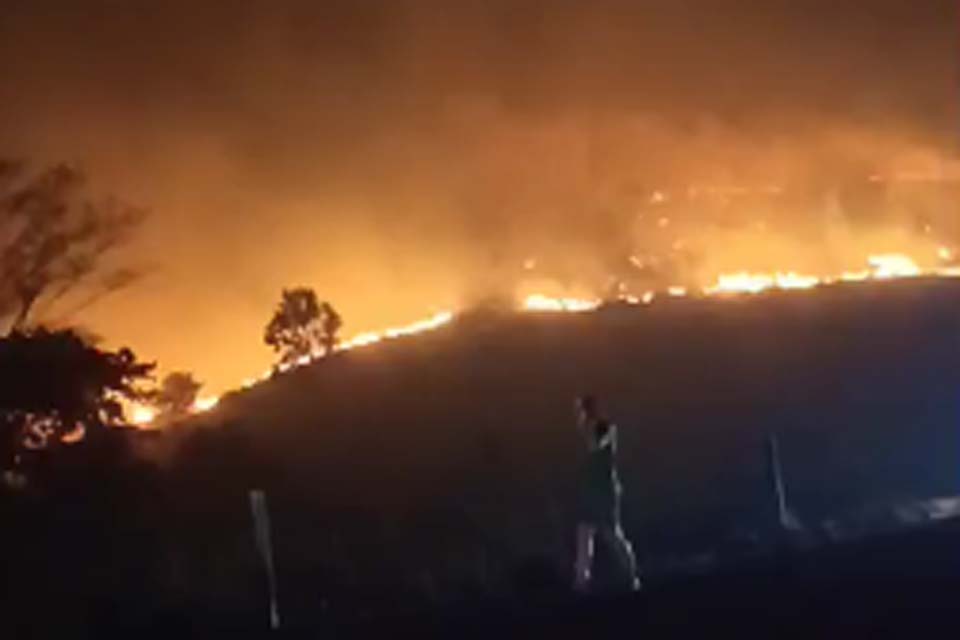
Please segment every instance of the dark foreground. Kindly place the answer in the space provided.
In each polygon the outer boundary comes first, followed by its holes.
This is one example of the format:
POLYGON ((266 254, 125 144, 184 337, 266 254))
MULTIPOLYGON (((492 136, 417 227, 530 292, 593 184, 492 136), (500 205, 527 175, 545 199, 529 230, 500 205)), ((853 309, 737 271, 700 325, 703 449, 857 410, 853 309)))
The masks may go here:
POLYGON ((480 312, 439 331, 337 356, 227 398, 200 422, 158 434, 109 432, 59 456, 38 455, 31 463, 36 481, 23 491, 0 494, 0 637, 112 637, 114 631, 151 630, 158 637, 259 636, 265 629, 262 565, 255 546, 247 490, 263 489, 268 498, 284 624, 290 637, 445 636, 571 635, 581 629, 598 638, 624 627, 634 635, 650 629, 713 633, 725 626, 783 631, 850 626, 935 625, 960 593, 960 526, 949 524, 866 542, 837 542, 923 520, 910 505, 957 493, 960 401, 959 281, 910 281, 727 300, 677 300, 643 309, 612 307, 593 314, 548 316, 480 312), (621 428, 620 466, 625 485, 624 524, 647 568, 650 590, 635 598, 573 599, 569 594, 574 502, 583 450, 571 424, 571 398, 586 389, 598 393, 621 428), (743 559, 768 543, 771 501, 763 445, 770 430, 778 433, 790 507, 822 548, 762 562, 743 559))
MULTIPOLYGON (((958 624, 956 615, 960 586, 960 521, 955 520, 920 530, 806 552, 793 552, 706 575, 652 585, 643 595, 536 604, 528 607, 492 607, 485 610, 457 612, 431 618, 411 619, 391 628, 406 628, 419 637, 629 637, 644 633, 674 633, 696 638, 725 631, 772 636, 845 633, 843 637, 876 636, 890 631, 925 632, 954 629, 958 624)), ((382 620, 353 630, 358 636, 371 634, 376 628, 386 629, 382 620)))
POLYGON ((203 615, 146 620, 92 630, 95 637, 127 636, 135 628, 137 637, 252 637, 341 638, 346 637, 475 638, 638 637, 643 634, 701 637, 725 632, 763 636, 877 637, 891 632, 931 634, 956 627, 957 600, 960 595, 960 521, 954 520, 916 530, 813 550, 786 552, 778 556, 748 561, 707 574, 652 583, 642 594, 588 598, 558 597, 526 602, 473 604, 439 611, 347 621, 328 620, 314 626, 269 632, 266 628, 243 627, 224 619, 203 621, 203 615))

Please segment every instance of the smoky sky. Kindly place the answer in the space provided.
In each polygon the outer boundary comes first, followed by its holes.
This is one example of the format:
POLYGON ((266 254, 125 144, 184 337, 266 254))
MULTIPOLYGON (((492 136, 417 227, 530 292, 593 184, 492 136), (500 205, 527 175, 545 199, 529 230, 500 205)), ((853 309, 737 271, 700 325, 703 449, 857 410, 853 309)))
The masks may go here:
POLYGON ((85 167, 97 188, 149 207, 154 213, 128 257, 149 269, 140 285, 103 303, 77 321, 172 368, 191 368, 218 389, 270 362, 260 332, 283 285, 309 285, 342 309, 348 332, 406 320, 492 292, 528 255, 593 256, 609 249, 635 206, 650 190, 703 182, 785 182, 810 180, 823 171, 880 172, 896 161, 955 152, 960 124, 957 90, 957 7, 951 0, 903 1, 552 0, 479 1, 381 0, 330 2, 86 2, 6 0, 0 18, 0 154, 42 163, 67 160, 85 167))

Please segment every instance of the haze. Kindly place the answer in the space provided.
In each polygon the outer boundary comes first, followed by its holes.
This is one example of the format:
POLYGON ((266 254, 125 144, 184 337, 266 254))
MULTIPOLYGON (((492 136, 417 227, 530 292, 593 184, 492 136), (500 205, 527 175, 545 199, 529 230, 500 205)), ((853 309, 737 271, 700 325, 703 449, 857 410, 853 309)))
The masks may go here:
MULTIPOLYGON (((87 168, 97 188, 152 208, 153 216, 129 254, 150 273, 140 284, 72 319, 170 369, 187 368, 218 392, 267 367, 273 358, 260 339, 282 286, 309 285, 343 312, 347 334, 399 323, 513 290, 523 261, 533 256, 566 272, 598 273, 644 238, 632 219, 654 190, 684 189, 694 184, 805 185, 860 180, 873 173, 938 170, 956 154, 958 132, 956 2, 840 1, 498 1, 232 2, 230 8, 192 2, 6 1, 0 20, 0 155, 26 158, 37 164, 68 160, 87 168)), ((693 211, 688 222, 702 244, 717 237, 717 266, 751 260, 756 242, 717 234, 693 211)), ((795 206, 763 210, 765 221, 793 230, 821 214, 795 206)), ((878 211, 875 235, 912 235, 896 211, 878 211)), ((862 235, 847 228, 840 243, 862 235)))

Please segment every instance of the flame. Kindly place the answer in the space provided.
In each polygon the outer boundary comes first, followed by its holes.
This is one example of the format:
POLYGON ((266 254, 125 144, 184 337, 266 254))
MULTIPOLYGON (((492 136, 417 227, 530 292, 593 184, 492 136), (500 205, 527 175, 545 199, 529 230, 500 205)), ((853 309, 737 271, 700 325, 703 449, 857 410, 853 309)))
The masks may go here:
MULTIPOLYGON (((871 255, 867 260, 869 268, 855 271, 844 271, 837 275, 821 276, 793 272, 759 273, 739 272, 720 275, 716 283, 704 288, 704 295, 747 293, 758 293, 772 289, 789 290, 808 289, 838 281, 845 282, 860 282, 872 279, 881 280, 915 277, 924 275, 939 276, 950 276, 951 267, 923 270, 912 257, 903 254, 892 253, 871 255)), ((941 258, 945 254, 941 248, 941 258)))
POLYGON ((839 279, 843 282, 862 282, 868 280, 872 273, 868 270, 862 270, 860 271, 846 271, 840 274, 839 279))
MULTIPOLYGON (((922 276, 960 278, 960 265, 952 265, 924 268, 912 257, 899 253, 884 253, 867 256, 867 268, 844 271, 837 274, 827 275, 806 274, 793 271, 780 271, 767 273, 743 271, 720 274, 714 283, 704 286, 700 291, 705 296, 726 296, 746 294, 757 294, 771 290, 804 290, 840 282, 851 283, 872 280, 886 280, 918 277, 922 276)), ((561 297, 551 297, 541 293, 528 295, 523 301, 522 309, 529 311, 578 312, 595 310, 603 304, 602 300, 561 297)), ((621 289, 616 299, 630 305, 651 304, 657 295, 656 291, 647 291, 639 297, 621 289)), ((691 294, 686 286, 674 285, 666 288, 664 293, 671 297, 685 297, 691 294)), ((941 246, 936 253, 943 262, 951 262, 957 257, 957 251, 941 246)), ((635 255, 629 259, 636 265, 642 263, 635 255)))
POLYGON ((523 308, 528 311, 553 312, 581 312, 592 311, 598 308, 603 302, 599 300, 592 300, 572 298, 552 298, 542 294, 534 294, 527 297, 523 303, 523 308))
POLYGON ((146 405, 138 403, 134 403, 130 408, 130 422, 135 425, 140 426, 146 426, 153 422, 156 417, 157 413, 155 409, 146 405))
POLYGON ((73 444, 82 441, 86 434, 86 429, 82 423, 77 423, 72 430, 62 435, 60 439, 63 444, 73 444))
POLYGON ((349 350, 377 343, 382 341, 421 333, 439 328, 453 320, 455 314, 451 311, 443 311, 425 319, 401 326, 386 329, 380 332, 368 332, 359 334, 339 344, 337 350, 349 350))
POLYGON ((197 399, 193 404, 190 410, 195 413, 200 413, 208 411, 216 407, 219 402, 219 397, 215 396, 205 396, 197 399))
MULTIPOLYGON (((803 290, 841 282, 859 282, 871 280, 885 280, 923 276, 960 278, 960 265, 942 265, 957 259, 957 251, 941 246, 936 254, 942 262, 939 267, 923 268, 910 256, 898 253, 875 254, 867 257, 867 268, 826 275, 805 274, 792 271, 780 271, 768 273, 741 271, 720 274, 713 283, 703 287, 698 291, 707 297, 746 294, 757 294, 770 290, 803 290)), ((455 317, 454 311, 443 311, 427 318, 402 326, 356 334, 334 347, 337 352, 361 348, 389 340, 435 330, 451 322, 455 317)), ((577 313, 595 311, 605 303, 600 298, 554 297, 541 293, 532 293, 521 300, 521 310, 529 312, 554 312, 577 313)), ((661 291, 647 290, 639 296, 629 293, 624 286, 619 287, 616 300, 631 305, 651 305, 659 294, 665 293, 668 297, 686 297, 692 294, 686 286, 672 285, 661 291)), ((278 372, 283 373, 313 363, 324 355, 316 353, 298 358, 295 362, 282 363, 256 377, 245 378, 240 385, 244 389, 250 389, 270 379, 278 372)), ((125 412, 133 424, 146 428, 153 424, 157 416, 157 410, 145 404, 131 403, 125 412)), ((194 414, 210 411, 217 407, 220 398, 214 395, 198 398, 189 411, 194 414)), ((636 266, 643 267, 643 260, 631 255, 631 261, 636 266)), ((535 262, 531 259, 524 264, 525 268, 534 268, 535 262)), ((669 225, 669 219, 663 218, 658 222, 662 226, 669 225)))
POLYGON ((922 271, 913 259, 908 256, 901 254, 882 254, 868 257, 868 263, 871 267, 873 271, 873 277, 880 279, 885 279, 911 277, 915 277, 921 275, 922 271))
MULTIPOLYGON (((127 403, 124 409, 124 413, 128 418, 129 423, 143 429, 151 428, 154 424, 160 412, 157 408, 148 404, 140 402, 127 403)), ((206 397, 197 398, 189 409, 189 413, 193 415, 209 411, 216 407, 220 399, 218 396, 204 396, 206 397)))
POLYGON ((340 345, 341 349, 347 350, 359 347, 367 346, 381 341, 383 337, 382 334, 375 332, 365 332, 357 335, 340 345))
MULTIPOLYGON (((443 311, 427 318, 405 325, 389 328, 379 332, 366 332, 358 334, 336 345, 336 351, 346 351, 378 343, 384 341, 436 329, 452 321, 454 317, 453 311, 443 311)), ((158 412, 154 407, 141 403, 128 403, 125 409, 125 415, 129 416, 129 422, 142 428, 149 428, 156 420, 158 412)), ((220 396, 205 396, 197 399, 191 407, 189 413, 194 415, 211 411, 219 405, 220 396)), ((321 358, 323 354, 316 353, 298 357, 295 362, 278 363, 276 370, 282 373, 310 364, 321 358)), ((267 369, 258 378, 250 377, 243 379, 241 388, 250 389, 272 378, 276 372, 272 369, 267 369)))
POLYGON ((704 293, 708 295, 745 293, 756 294, 771 289, 793 290, 813 288, 821 283, 821 279, 815 276, 798 274, 793 272, 766 274, 760 274, 745 272, 721 274, 715 284, 704 288, 704 293))
POLYGON ((295 360, 295 366, 304 366, 310 364, 313 360, 314 356, 309 354, 301 356, 295 360))

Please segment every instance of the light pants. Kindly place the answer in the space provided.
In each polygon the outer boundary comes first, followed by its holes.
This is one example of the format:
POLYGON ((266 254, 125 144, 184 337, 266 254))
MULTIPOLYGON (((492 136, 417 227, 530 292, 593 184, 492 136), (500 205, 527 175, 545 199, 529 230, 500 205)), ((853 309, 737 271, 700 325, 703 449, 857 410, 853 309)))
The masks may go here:
POLYGON ((602 541, 614 552, 618 562, 622 569, 629 577, 631 586, 634 590, 639 589, 640 583, 637 573, 637 565, 635 555, 631 544, 619 523, 612 525, 599 526, 591 523, 580 523, 577 527, 577 550, 575 570, 575 588, 580 591, 585 591, 589 588, 592 578, 592 572, 594 557, 595 539, 598 533, 602 541))

